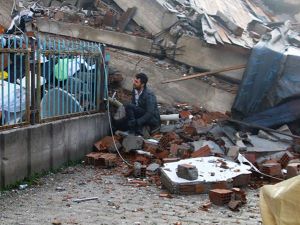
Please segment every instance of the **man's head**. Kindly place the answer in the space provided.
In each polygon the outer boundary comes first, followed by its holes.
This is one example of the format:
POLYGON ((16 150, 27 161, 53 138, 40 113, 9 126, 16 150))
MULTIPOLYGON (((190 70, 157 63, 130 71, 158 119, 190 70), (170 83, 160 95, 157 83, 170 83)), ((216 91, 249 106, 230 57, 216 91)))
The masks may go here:
POLYGON ((139 74, 136 74, 134 79, 133 82, 133 87, 138 90, 140 90, 144 88, 144 86, 145 88, 148 81, 148 78, 146 74, 142 73, 137 73, 139 74))

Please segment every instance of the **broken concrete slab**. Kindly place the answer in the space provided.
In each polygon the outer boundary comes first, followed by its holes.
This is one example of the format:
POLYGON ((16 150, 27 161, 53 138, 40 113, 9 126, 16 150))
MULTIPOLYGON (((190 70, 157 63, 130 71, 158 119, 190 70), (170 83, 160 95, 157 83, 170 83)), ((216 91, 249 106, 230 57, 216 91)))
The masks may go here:
MULTIPOLYGON (((180 48, 176 53, 174 59, 179 62, 198 68, 210 71, 213 70, 217 70, 237 65, 243 65, 247 63, 250 53, 248 49, 241 48, 236 46, 228 45, 219 46, 215 47, 207 44, 199 38, 183 35, 177 42, 177 47, 180 48)), ((229 79, 233 81, 237 82, 241 81, 244 69, 240 69, 240 70, 222 73, 222 77, 229 79)))
POLYGON ((249 136, 250 140, 250 144, 251 143, 253 147, 249 146, 247 146, 247 152, 278 152, 287 150, 291 145, 291 144, 279 141, 274 142, 274 141, 267 140, 263 138, 261 138, 256 135, 251 135, 249 136))
POLYGON ((124 12, 129 8, 136 7, 137 9, 135 16, 133 18, 136 23, 141 26, 147 31, 153 34, 156 34, 165 29, 169 27, 177 22, 177 16, 161 5, 158 1, 148 0, 141 1, 139 0, 113 0, 124 12))
POLYGON ((248 176, 251 174, 250 169, 251 167, 246 165, 240 164, 227 160, 217 157, 210 156, 210 157, 195 158, 182 160, 175 162, 169 163, 165 163, 161 170, 161 182, 171 193, 186 194, 208 193, 212 189, 221 182, 225 182, 226 188, 231 188, 236 178, 239 178, 240 175, 244 175, 248 176), (177 167, 181 164, 187 164, 196 166, 198 170, 198 179, 191 181, 178 177, 176 173, 177 167), (225 162, 228 168, 228 169, 220 168, 221 164, 225 162))
POLYGON ((149 83, 150 87, 155 93, 160 103, 172 104, 180 102, 184 102, 208 109, 206 110, 223 112, 230 111, 235 98, 235 94, 213 86, 201 80, 196 79, 194 80, 189 80, 179 83, 171 83, 162 85, 161 83, 163 80, 176 78, 183 75, 172 67, 167 70, 157 65, 151 58, 137 54, 130 53, 126 53, 123 51, 110 51, 111 57, 110 65, 122 72, 125 78, 121 85, 127 90, 132 90, 132 81, 131 79, 133 75, 138 72, 143 72, 149 75, 149 83), (178 90, 180 90, 180 94, 178 94, 178 90))
POLYGON ((136 36, 129 35, 124 33, 117 32, 99 29, 96 29, 78 24, 68 23, 53 21, 45 19, 38 18, 36 24, 40 32, 55 34, 59 34, 65 36, 96 42, 98 42, 117 47, 126 49, 131 51, 135 51, 150 54, 156 54, 161 53, 153 50, 152 45, 152 40, 136 36))

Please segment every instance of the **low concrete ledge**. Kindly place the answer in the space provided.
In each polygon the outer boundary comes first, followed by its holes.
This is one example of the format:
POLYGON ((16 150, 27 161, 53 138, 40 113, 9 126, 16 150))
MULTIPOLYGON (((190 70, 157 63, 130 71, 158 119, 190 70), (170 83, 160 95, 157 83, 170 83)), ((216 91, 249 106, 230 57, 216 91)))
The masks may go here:
POLYGON ((61 120, 49 123, 36 125, 22 128, 9 130, 0 132, 0 187, 2 188, 21 180, 36 173, 58 168, 68 161, 74 161, 83 158, 85 154, 92 150, 93 143, 109 133, 109 127, 107 114, 101 113, 83 116, 61 120))

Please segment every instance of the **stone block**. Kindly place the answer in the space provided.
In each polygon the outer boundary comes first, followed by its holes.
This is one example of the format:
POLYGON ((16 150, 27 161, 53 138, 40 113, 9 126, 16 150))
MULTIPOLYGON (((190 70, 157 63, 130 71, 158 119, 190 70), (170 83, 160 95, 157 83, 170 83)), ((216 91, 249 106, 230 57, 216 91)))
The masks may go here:
POLYGON ((287 176, 286 174, 287 179, 291 178, 300 174, 300 163, 289 163, 287 167, 286 166, 287 172, 287 176))
POLYGON ((196 167, 196 166, 189 164, 179 164, 177 168, 177 172, 176 173, 178 177, 188 180, 194 180, 198 179, 198 171, 196 167))
POLYGON ((151 164, 147 167, 147 171, 153 174, 155 174, 159 171, 160 165, 156 163, 153 163, 151 164))
POLYGON ((123 147, 124 147, 124 151, 128 153, 129 152, 133 150, 141 150, 143 146, 144 141, 142 137, 141 136, 127 135, 129 136, 125 137, 122 143, 123 147))
POLYGON ((240 148, 236 146, 231 146, 228 151, 227 154, 227 156, 234 160, 237 159, 239 152, 240 148))
POLYGON ((233 211, 239 211, 239 208, 242 204, 242 202, 238 200, 231 200, 228 204, 228 208, 233 211))

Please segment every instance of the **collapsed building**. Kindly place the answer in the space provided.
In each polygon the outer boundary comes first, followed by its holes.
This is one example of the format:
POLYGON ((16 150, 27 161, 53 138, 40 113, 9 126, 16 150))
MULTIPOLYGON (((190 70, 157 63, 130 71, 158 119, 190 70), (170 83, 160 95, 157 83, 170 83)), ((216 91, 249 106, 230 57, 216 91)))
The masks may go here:
MULTIPOLYGON (((118 154, 122 150, 131 166, 126 175, 141 179, 148 177, 149 181, 135 181, 140 185, 155 183, 166 188, 169 192, 179 194, 190 194, 209 193, 210 200, 216 204, 228 204, 235 210, 245 203, 245 193, 236 187, 243 188, 248 185, 257 186, 262 176, 272 183, 299 175, 299 99, 299 50, 300 40, 294 21, 284 22, 272 15, 260 1, 240 0, 221 1, 179 0, 140 0, 70 1, 44 0, 38 2, 16 1, 0 9, 3 20, 2 25, 0 69, 1 95, 1 128, 5 129, 25 124, 42 124, 78 115, 95 114, 105 110, 105 101, 110 93, 108 82, 114 80, 112 68, 108 66, 114 54, 110 47, 142 55, 127 75, 125 69, 121 71, 126 77, 135 70, 142 57, 155 57, 158 63, 165 61, 182 66, 182 78, 174 74, 167 78, 160 74, 151 74, 154 89, 163 98, 168 96, 169 103, 179 103, 169 108, 161 107, 162 118, 166 118, 159 133, 150 137, 132 137, 123 132, 98 140, 100 136, 108 134, 108 118, 85 119, 95 133, 80 131, 80 125, 71 122, 62 128, 54 122, 44 133, 51 135, 51 140, 42 141, 38 146, 44 154, 37 155, 44 165, 32 161, 30 166, 21 163, 17 166, 6 167, 5 173, 12 168, 12 172, 1 176, 1 187, 16 181, 10 176, 16 171, 25 170, 14 178, 21 179, 33 173, 58 166, 61 162, 86 156, 86 163, 97 167, 108 168, 118 165, 118 154), (225 87, 212 85, 219 81, 228 83, 236 89, 232 92, 223 91, 225 87), (101 124, 106 122, 100 133, 95 125, 101 124), (95 143, 94 152, 89 153, 92 148, 87 142, 95 143), (61 148, 52 146, 57 138, 61 148), (57 163, 52 158, 65 158, 57 163), (180 97, 177 91, 173 87, 181 89, 180 97), (194 79, 191 83, 183 80, 194 79), (180 81, 176 87, 171 85, 180 81), (227 197, 222 199, 224 192, 227 197), (86 149, 83 153, 80 147, 86 149)), ((13 161, 9 151, 13 145, 6 140, 1 146, 9 162, 13 161)), ((33 130, 25 134, 31 142, 20 143, 29 147, 33 146, 33 130)), ((1 137, 8 140, 7 133, 3 133, 1 137)), ((30 152, 26 158, 36 155, 30 152)), ((131 88, 124 82, 125 87, 131 88)))

